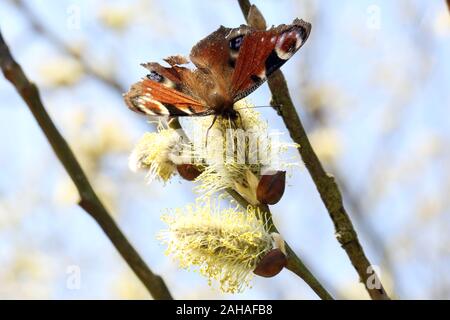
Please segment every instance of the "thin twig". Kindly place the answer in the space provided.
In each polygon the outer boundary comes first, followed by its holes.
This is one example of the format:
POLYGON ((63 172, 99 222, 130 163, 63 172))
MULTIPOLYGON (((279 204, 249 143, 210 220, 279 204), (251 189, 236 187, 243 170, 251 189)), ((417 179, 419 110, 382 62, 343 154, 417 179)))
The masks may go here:
POLYGON ((13 58, 0 31, 0 65, 4 75, 13 85, 16 89, 29 108, 48 140, 55 153, 76 186, 80 197, 79 205, 96 220, 118 251, 155 299, 173 299, 167 287, 162 278, 152 272, 119 228, 97 196, 76 158, 72 151, 65 140, 59 132, 49 116, 41 100, 38 89, 35 84, 29 81, 19 64, 13 58))
MULTIPOLYGON (((337 239, 347 254, 351 262, 358 274, 367 291, 372 299, 381 300, 390 299, 382 285, 380 280, 377 281, 380 285, 373 288, 369 283, 374 276, 378 278, 377 274, 369 272, 371 265, 358 239, 357 234, 349 217, 344 207, 341 192, 333 176, 326 172, 311 145, 299 116, 292 101, 284 76, 279 69, 271 75, 268 80, 268 84, 272 94, 272 105, 277 106, 281 106, 280 110, 280 114, 288 130, 293 141, 300 145, 299 151, 303 161, 314 182, 324 204, 334 225, 337 239)), ((246 20, 251 7, 249 0, 238 0, 240 6, 246 20)))

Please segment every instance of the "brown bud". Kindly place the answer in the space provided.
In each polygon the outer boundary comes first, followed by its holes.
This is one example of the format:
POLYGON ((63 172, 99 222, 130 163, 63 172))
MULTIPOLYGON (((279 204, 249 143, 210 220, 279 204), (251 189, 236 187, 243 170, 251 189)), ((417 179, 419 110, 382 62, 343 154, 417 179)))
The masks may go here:
POLYGON ((281 250, 277 248, 270 251, 264 256, 257 266, 253 272, 257 275, 264 277, 272 277, 278 274, 287 264, 287 258, 281 250))
POLYGON ((195 166, 191 164, 180 164, 182 165, 177 165, 177 169, 180 176, 189 181, 192 181, 196 179, 201 173, 201 171, 195 166))
POLYGON ((262 175, 257 188, 257 198, 260 203, 266 204, 270 204, 272 205, 278 203, 284 194, 286 177, 286 171, 278 171, 272 175, 262 175))

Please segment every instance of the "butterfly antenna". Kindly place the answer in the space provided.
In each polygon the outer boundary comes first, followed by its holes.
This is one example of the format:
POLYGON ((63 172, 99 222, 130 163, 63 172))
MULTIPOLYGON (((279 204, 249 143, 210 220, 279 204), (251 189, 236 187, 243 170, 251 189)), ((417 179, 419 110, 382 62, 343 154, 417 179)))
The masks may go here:
POLYGON ((269 105, 265 106, 258 106, 248 107, 244 107, 237 109, 234 110, 236 111, 245 109, 249 109, 264 108, 273 108, 277 109, 277 110, 281 108, 281 106, 279 105, 269 105))

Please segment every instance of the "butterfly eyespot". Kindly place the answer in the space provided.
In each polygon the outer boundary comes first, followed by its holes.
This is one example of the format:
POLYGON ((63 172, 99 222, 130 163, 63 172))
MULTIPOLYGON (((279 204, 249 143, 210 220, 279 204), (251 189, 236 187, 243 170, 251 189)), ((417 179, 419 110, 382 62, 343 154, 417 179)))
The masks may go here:
POLYGON ((147 73, 147 78, 153 81, 158 82, 162 82, 164 81, 164 77, 162 76, 158 73, 154 71, 151 71, 148 75, 147 73))
POLYGON ((239 51, 241 45, 244 37, 245 36, 241 35, 234 38, 229 41, 229 46, 231 50, 235 51, 239 51))
POLYGON ((289 39, 289 40, 285 42, 284 46, 285 48, 283 49, 287 52, 293 52, 295 49, 296 45, 296 41, 291 39, 289 39))
POLYGON ((275 50, 279 58, 285 60, 289 59, 294 53, 301 45, 303 41, 301 36, 302 30, 291 30, 282 34, 278 39, 275 48, 275 50))

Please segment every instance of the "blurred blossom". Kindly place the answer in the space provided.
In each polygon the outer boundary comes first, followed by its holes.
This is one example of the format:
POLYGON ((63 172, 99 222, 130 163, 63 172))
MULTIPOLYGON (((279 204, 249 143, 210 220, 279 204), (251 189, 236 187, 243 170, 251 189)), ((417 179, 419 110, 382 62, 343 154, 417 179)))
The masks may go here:
POLYGON ((106 5, 101 7, 99 14, 99 18, 102 24, 109 28, 110 28, 116 31, 122 31, 129 26, 131 21, 133 17, 133 13, 130 6, 116 7, 106 5))
MULTIPOLYGON (((347 279, 347 281, 341 284, 337 289, 339 296, 343 298, 341 299, 362 300, 366 300, 368 296, 366 291, 361 283, 359 283, 352 278, 353 279, 347 279)), ((384 286, 384 281, 383 284, 384 286)))
MULTIPOLYGON (((363 284, 355 277, 350 277, 346 278, 340 279, 340 284, 337 288, 339 298, 342 297, 342 299, 355 300, 367 300, 369 297, 365 289, 363 284)), ((375 266, 377 274, 380 276, 383 286, 387 292, 393 292, 393 284, 392 279, 383 268, 375 266)), ((397 296, 391 296, 392 299, 397 299, 397 296)), ((369 274, 373 274, 370 271, 369 274)))
MULTIPOLYGON (((91 173, 91 178, 95 183, 97 196, 99 197, 106 208, 111 214, 115 214, 118 211, 113 209, 118 205, 117 194, 117 183, 108 176, 98 172, 93 175, 91 173)), ((53 196, 56 204, 63 206, 72 206, 80 201, 79 193, 75 185, 71 179, 65 177, 55 184, 53 196)))
POLYGON ((445 213, 445 205, 439 197, 433 195, 428 197, 418 204, 417 209, 417 218, 421 223, 425 223, 430 222, 433 218, 437 218, 441 214, 445 213))
POLYGON ((135 275, 131 271, 127 270, 127 272, 123 272, 116 277, 111 290, 115 293, 116 298, 121 299, 135 300, 142 299, 147 299, 151 298, 148 292, 142 283, 138 281, 135 281, 135 275))
MULTIPOLYGON (((336 289, 340 298, 342 299, 351 300, 367 300, 368 296, 367 292, 364 287, 363 284, 357 281, 356 277, 354 278, 340 279, 341 283, 336 289)), ((385 286, 384 278, 383 280, 383 286, 385 286)))
POLYGON ((316 85, 309 84, 303 88, 301 92, 305 107, 309 108, 309 111, 314 114, 321 114, 326 111, 335 113, 340 112, 348 105, 348 101, 340 89, 334 85, 330 83, 326 84, 316 85))
POLYGON ((240 292, 248 286, 258 262, 267 252, 274 247, 274 240, 269 232, 269 227, 264 223, 259 210, 250 206, 245 210, 238 208, 228 208, 222 209, 218 203, 207 200, 181 208, 175 209, 173 215, 164 215, 162 219, 168 224, 168 229, 160 233, 159 238, 168 245, 167 254, 173 255, 179 262, 181 268, 199 267, 200 273, 208 278, 210 283, 213 279, 219 281, 221 291, 231 293, 240 292))
POLYGON ((114 154, 127 153, 131 145, 130 137, 125 134, 123 130, 117 130, 123 126, 120 121, 115 119, 107 120, 106 119, 96 122, 94 127, 88 123, 83 121, 83 116, 79 115, 75 119, 74 125, 70 129, 70 136, 74 137, 68 139, 82 164, 84 169, 89 173, 95 173, 101 165, 102 160, 110 154, 114 154))
POLYGON ((450 34, 450 16, 448 11, 447 8, 443 8, 445 9, 438 11, 433 26, 434 27, 434 31, 438 36, 443 37, 448 37, 450 34))
POLYGON ((55 186, 53 195, 55 203, 59 205, 72 205, 76 203, 80 200, 78 192, 75 185, 71 179, 65 178, 57 182, 55 186))
POLYGON ((106 118, 95 122, 95 126, 89 126, 82 128, 77 132, 74 132, 74 138, 68 140, 73 141, 73 147, 80 159, 81 163, 85 166, 87 171, 94 174, 101 167, 103 159, 113 154, 117 155, 120 154, 127 154, 131 146, 131 138, 125 131, 118 129, 124 127, 123 123, 118 119, 113 118, 109 119, 106 118))
POLYGON ((310 133, 310 140, 313 147, 320 160, 328 163, 332 163, 341 155, 342 149, 342 140, 340 134, 337 130, 330 128, 319 128, 310 133))
POLYGON ((51 287, 47 284, 53 280, 54 272, 52 272, 53 264, 52 258, 42 253, 30 250, 25 250, 17 247, 15 252, 7 261, 1 260, 2 264, 2 272, 0 272, 0 298, 7 299, 43 299, 51 297, 51 287))
POLYGON ((43 60, 39 67, 40 75, 42 76, 44 84, 51 87, 70 86, 76 84, 80 79, 83 75, 83 68, 78 61, 67 57, 56 57, 43 60))
MULTIPOLYGON (((129 151, 131 144, 130 137, 125 134, 124 130, 117 130, 123 126, 120 120, 112 118, 108 120, 104 119, 95 122, 95 126, 91 125, 86 113, 78 109, 79 108, 66 114, 66 119, 68 135, 68 139, 83 169, 89 178, 93 180, 98 195, 102 200, 107 208, 111 209, 115 207, 117 203, 117 182, 113 181, 110 175, 103 172, 103 162, 108 156, 121 154, 126 155, 129 151)), ((55 184, 54 197, 56 202, 63 205, 77 203, 79 200, 78 192, 74 184, 69 177, 65 176, 55 184)), ((116 210, 111 210, 111 212, 116 212, 116 210)))

